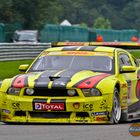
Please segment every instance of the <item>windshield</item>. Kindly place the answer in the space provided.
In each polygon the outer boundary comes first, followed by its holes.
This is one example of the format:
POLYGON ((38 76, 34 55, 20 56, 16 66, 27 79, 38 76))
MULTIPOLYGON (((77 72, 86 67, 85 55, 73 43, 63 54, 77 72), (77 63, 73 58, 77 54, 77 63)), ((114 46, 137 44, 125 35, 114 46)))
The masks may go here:
POLYGON ((111 57, 107 56, 74 56, 63 55, 65 56, 59 55, 45 55, 47 56, 42 56, 38 58, 34 64, 32 66, 29 71, 42 71, 51 69, 52 70, 61 70, 65 69, 78 70, 91 70, 99 72, 102 72, 113 73, 113 59, 111 57))

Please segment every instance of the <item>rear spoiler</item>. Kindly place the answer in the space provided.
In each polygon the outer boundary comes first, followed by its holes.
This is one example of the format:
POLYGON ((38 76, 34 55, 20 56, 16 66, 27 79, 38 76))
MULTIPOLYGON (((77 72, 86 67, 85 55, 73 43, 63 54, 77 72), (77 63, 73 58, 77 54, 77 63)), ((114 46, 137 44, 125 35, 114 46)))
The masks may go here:
POLYGON ((52 43, 52 47, 68 46, 102 46, 113 47, 127 49, 140 49, 140 42, 54 42, 56 43, 52 43))

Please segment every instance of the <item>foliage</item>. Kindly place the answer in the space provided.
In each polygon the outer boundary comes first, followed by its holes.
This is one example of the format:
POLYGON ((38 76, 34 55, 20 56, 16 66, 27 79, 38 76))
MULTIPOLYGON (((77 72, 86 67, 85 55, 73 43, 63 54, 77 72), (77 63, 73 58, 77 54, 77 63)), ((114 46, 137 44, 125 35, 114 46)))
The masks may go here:
POLYGON ((111 29, 111 24, 109 20, 110 19, 107 19, 103 17, 98 17, 95 21, 93 27, 93 28, 98 29, 111 29))
POLYGON ((83 27, 88 27, 87 24, 82 22, 81 24, 80 22, 80 26, 83 27))
POLYGON ((23 24, 25 29, 33 29, 38 28, 39 30, 43 26, 47 24, 59 24, 65 19, 69 20, 72 24, 76 24, 85 23, 90 27, 94 26, 93 25, 93 21, 99 20, 97 19, 101 16, 109 20, 104 22, 106 23, 107 22, 111 23, 112 28, 115 29, 127 29, 129 28, 140 29, 139 23, 140 21, 140 16, 139 12, 140 2, 139 0, 116 0, 118 1, 110 0, 58 0, 0 0, 0 22, 6 23, 10 23, 19 22, 23 24))

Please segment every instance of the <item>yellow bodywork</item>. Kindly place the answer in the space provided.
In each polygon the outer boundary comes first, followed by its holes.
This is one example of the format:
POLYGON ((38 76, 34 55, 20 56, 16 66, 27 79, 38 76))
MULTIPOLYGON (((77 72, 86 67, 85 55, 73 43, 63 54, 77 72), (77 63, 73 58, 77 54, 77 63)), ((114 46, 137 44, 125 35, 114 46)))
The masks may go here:
MULTIPOLYGON (((95 55, 106 55, 110 57, 114 57, 115 61, 115 73, 107 76, 97 83, 96 88, 103 94, 100 96, 84 97, 82 89, 74 86, 80 81, 93 76, 100 76, 100 73, 96 73, 91 71, 87 71, 85 70, 78 72, 71 78, 71 82, 68 82, 66 89, 73 89, 77 92, 78 96, 71 96, 67 97, 63 96, 56 97, 44 96, 30 96, 24 95, 24 92, 27 87, 34 88, 35 82, 40 76, 41 72, 32 73, 28 73, 29 69, 34 65, 32 64, 24 75, 28 77, 28 86, 21 87, 20 94, 14 95, 7 94, 8 90, 11 86, 13 82, 16 77, 9 79, 5 79, 2 84, 0 90, 0 107, 2 112, 1 116, 1 120, 6 123, 10 122, 33 123, 110 123, 110 119, 112 115, 113 100, 114 94, 114 88, 117 87, 119 91, 119 95, 121 107, 122 112, 128 110, 129 106, 139 101, 139 100, 136 96, 137 74, 139 67, 136 67, 130 54, 122 49, 118 49, 107 47, 98 47, 91 51, 79 51, 83 47, 78 45, 77 50, 73 51, 62 51, 64 47, 54 48, 50 48, 42 52, 37 58, 47 54, 52 55, 58 53, 62 55, 70 55, 69 52, 73 55, 73 54, 78 55, 86 55, 90 56, 95 55), (120 74, 119 71, 119 64, 118 55, 121 53, 127 53, 130 57, 133 65, 136 69, 136 71, 132 73, 128 73, 120 74), (132 82, 131 87, 131 92, 128 87, 127 79, 131 79, 132 82), (46 109, 43 110, 37 109, 41 106, 46 109), (130 94, 128 98, 128 93, 130 94)), ((48 85, 48 89, 52 89, 53 82, 51 80, 48 85)), ((56 77, 62 71, 55 73, 56 77)))

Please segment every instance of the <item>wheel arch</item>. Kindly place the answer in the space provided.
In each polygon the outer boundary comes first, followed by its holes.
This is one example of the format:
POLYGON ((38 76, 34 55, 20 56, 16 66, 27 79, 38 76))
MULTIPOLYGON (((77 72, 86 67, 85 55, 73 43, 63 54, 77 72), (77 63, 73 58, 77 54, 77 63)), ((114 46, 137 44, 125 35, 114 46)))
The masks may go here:
POLYGON ((115 89, 116 87, 120 95, 120 84, 117 82, 115 86, 115 89))

